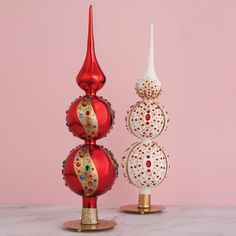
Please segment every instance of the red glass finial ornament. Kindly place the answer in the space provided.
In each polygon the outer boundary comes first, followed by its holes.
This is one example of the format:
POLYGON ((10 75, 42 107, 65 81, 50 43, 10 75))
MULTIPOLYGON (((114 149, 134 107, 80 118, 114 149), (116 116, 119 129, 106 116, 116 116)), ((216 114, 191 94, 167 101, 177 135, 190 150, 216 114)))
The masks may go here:
POLYGON ((106 79, 104 74, 101 69, 99 65, 96 57, 94 44, 93 25, 93 13, 92 6, 90 6, 89 9, 89 17, 88 32, 87 47, 87 51, 85 60, 83 65, 76 79, 79 86, 85 91, 87 95, 95 95, 97 91, 98 90, 102 88, 105 83, 106 79))
POLYGON ((101 89, 105 83, 106 79, 104 74, 101 69, 96 58, 94 46, 93 25, 93 19, 92 6, 90 6, 89 9, 88 40, 87 43, 87 51, 85 60, 81 69, 76 79, 79 86, 85 91, 86 95, 75 100, 72 104, 67 112, 67 125, 70 131, 74 135, 91 143, 95 143, 95 139, 100 139, 108 134, 114 122, 114 112, 111 107, 111 104, 105 99, 101 97, 97 97, 96 94, 97 90, 101 89))
POLYGON ((85 91, 86 95, 78 97, 71 105, 67 111, 66 119, 69 130, 73 135, 85 140, 84 144, 78 146, 70 152, 67 158, 63 163, 63 168, 62 172, 64 177, 65 183, 73 192, 82 196, 83 200, 82 216, 80 221, 71 221, 64 224, 65 228, 88 231, 112 228, 117 224, 114 221, 98 220, 97 211, 97 196, 101 195, 110 190, 118 174, 118 165, 111 151, 104 147, 96 144, 96 140, 106 136, 112 127, 114 120, 114 113, 109 102, 101 97, 96 97, 96 92, 103 87, 106 79, 98 63, 95 54, 92 21, 92 6, 90 6, 89 11, 88 43, 85 61, 76 79, 79 86, 85 91))

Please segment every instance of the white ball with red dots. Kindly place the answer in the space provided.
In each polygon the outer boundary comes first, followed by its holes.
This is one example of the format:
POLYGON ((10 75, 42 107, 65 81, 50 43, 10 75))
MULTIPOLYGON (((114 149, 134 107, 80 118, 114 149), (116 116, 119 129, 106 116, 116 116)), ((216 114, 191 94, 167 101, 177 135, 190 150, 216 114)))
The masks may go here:
POLYGON ((132 146, 127 149, 122 160, 122 168, 123 174, 127 181, 132 184, 139 188, 150 187, 154 187, 160 184, 164 180, 167 175, 169 167, 169 157, 164 150, 162 146, 161 148, 156 142, 152 141, 146 143, 142 142, 138 143, 134 143, 132 146))
POLYGON ((169 121, 168 115, 167 111, 165 111, 164 107, 160 105, 157 101, 140 101, 133 105, 132 105, 128 111, 125 119, 126 121, 126 126, 128 130, 138 138, 141 139, 154 139, 158 137, 163 131, 167 129, 167 125, 169 121))

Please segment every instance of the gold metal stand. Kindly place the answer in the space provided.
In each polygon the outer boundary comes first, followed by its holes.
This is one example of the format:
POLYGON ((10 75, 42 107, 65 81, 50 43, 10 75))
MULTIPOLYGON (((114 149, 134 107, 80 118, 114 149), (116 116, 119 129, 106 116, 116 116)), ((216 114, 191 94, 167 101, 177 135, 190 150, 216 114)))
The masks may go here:
POLYGON ((138 207, 138 208, 142 208, 140 209, 144 208, 146 209, 151 207, 151 195, 149 194, 139 194, 138 207))
POLYGON ((122 211, 133 213, 138 213, 142 214, 147 213, 155 213, 163 211, 165 208, 164 206, 156 205, 151 205, 151 195, 149 194, 139 194, 139 196, 138 205, 129 205, 121 206, 120 209, 122 211))
POLYGON ((115 221, 107 220, 98 220, 97 209, 95 208, 84 208, 83 207, 82 212, 81 220, 74 220, 66 222, 63 225, 63 227, 70 230, 81 231, 96 231, 110 229, 115 227, 116 226, 116 222, 115 221))
POLYGON ((65 222, 63 225, 64 228, 71 230, 78 231, 78 232, 85 231, 97 231, 111 229, 115 227, 116 226, 116 222, 115 221, 107 220, 100 220, 99 219, 98 224, 81 224, 81 221, 79 220, 73 220, 71 221, 65 222))
POLYGON ((81 224, 86 225, 93 225, 98 224, 98 219, 97 208, 82 208, 81 224))

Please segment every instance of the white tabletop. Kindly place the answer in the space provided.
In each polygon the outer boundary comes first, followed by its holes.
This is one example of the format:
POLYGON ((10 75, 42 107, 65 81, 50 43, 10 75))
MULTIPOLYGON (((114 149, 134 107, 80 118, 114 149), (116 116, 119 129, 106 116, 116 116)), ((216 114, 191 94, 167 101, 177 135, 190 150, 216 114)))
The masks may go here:
POLYGON ((149 236, 153 235, 162 236, 236 236, 236 206, 212 207, 204 206, 200 207, 182 206, 168 206, 163 213, 156 214, 142 215, 128 214, 120 212, 117 207, 104 206, 100 206, 98 211, 100 219, 111 219, 117 221, 117 226, 112 230, 93 233, 79 233, 65 230, 61 227, 62 223, 69 220, 80 219, 80 208, 75 205, 2 205, 0 207, 0 236, 55 236, 80 235, 88 235, 92 234, 97 235, 117 235, 134 236, 145 235, 149 236))

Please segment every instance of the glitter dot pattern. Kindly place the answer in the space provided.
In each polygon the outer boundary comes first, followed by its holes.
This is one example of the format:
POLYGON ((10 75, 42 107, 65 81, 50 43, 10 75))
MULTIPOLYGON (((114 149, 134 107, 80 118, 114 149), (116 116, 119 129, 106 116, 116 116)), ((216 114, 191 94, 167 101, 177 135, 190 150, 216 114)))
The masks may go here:
POLYGON ((161 91, 161 84, 159 80, 154 80, 148 77, 147 78, 141 79, 136 83, 136 85, 135 89, 138 95, 143 99, 147 99, 147 100, 151 99, 153 100, 157 98, 160 95, 161 91))

